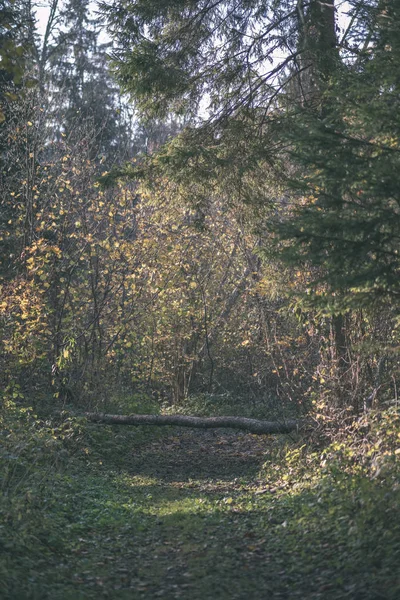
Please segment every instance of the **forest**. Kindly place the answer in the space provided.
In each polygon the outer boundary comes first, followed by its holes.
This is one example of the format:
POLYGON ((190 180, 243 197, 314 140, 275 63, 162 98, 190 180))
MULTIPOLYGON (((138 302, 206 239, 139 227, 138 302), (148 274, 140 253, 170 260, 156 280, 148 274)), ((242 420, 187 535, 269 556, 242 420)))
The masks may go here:
POLYGON ((174 599, 193 600, 398 600, 400 589, 400 0, 0 0, 0 600, 174 599))

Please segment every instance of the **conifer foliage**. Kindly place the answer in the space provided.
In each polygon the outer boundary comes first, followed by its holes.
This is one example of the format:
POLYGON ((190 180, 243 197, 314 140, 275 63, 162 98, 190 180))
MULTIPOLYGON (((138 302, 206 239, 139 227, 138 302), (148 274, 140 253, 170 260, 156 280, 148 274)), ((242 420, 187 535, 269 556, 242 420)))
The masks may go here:
POLYGON ((285 132, 291 148, 290 155, 296 167, 288 182, 298 199, 292 216, 272 227, 280 240, 284 240, 288 245, 278 244, 278 251, 281 257, 299 268, 318 267, 312 288, 317 296, 332 307, 363 306, 387 299, 393 306, 399 306, 399 223, 400 155, 399 138, 400 128, 399 115, 400 49, 397 31, 400 15, 400 3, 381 3, 370 11, 365 33, 368 43, 349 64, 341 64, 324 93, 324 101, 329 107, 329 113, 322 115, 305 110, 301 111, 285 132))

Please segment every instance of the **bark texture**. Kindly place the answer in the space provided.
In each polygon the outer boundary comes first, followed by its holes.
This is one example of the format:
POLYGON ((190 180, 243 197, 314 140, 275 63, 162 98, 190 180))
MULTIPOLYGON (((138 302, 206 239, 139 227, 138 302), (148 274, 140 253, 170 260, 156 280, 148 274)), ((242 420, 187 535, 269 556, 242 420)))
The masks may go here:
POLYGON ((178 415, 140 415, 136 414, 128 415, 116 415, 90 412, 85 414, 87 419, 94 422, 107 424, 126 425, 132 425, 137 426, 141 425, 172 426, 177 426, 206 429, 213 428, 230 428, 242 430, 257 434, 265 434, 288 433, 299 429, 303 427, 305 423, 297 420, 290 420, 281 422, 260 420, 241 417, 221 416, 223 417, 198 417, 178 415))

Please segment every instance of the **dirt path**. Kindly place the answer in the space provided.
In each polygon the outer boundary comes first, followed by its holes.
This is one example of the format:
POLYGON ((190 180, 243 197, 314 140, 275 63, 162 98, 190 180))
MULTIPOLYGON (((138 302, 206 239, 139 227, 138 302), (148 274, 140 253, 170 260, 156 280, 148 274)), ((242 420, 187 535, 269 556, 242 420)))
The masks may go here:
POLYGON ((137 474, 153 476, 165 482, 187 482, 193 480, 200 481, 213 479, 223 482, 243 478, 250 481, 260 469, 268 451, 268 438, 263 436, 231 432, 222 434, 215 431, 185 431, 179 430, 173 435, 162 439, 142 448, 139 454, 129 459, 131 470, 137 474))
POLYGON ((271 591, 270 583, 273 573, 267 568, 268 552, 264 550, 265 514, 256 510, 259 488, 266 483, 257 477, 268 450, 267 437, 233 433, 180 431, 144 446, 126 458, 125 472, 118 477, 120 494, 131 488, 135 499, 125 527, 130 523, 131 543, 124 546, 124 556, 118 556, 118 567, 120 574, 124 572, 117 597, 216 599, 221 598, 262 598, 271 591))

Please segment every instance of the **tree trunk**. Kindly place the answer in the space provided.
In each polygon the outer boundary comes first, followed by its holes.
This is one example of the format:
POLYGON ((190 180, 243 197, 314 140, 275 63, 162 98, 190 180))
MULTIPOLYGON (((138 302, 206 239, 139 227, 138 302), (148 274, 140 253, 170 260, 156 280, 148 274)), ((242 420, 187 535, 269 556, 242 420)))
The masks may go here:
POLYGON ((307 2, 298 0, 298 10, 300 34, 299 42, 300 92, 301 104, 319 111, 322 107, 326 112, 326 107, 320 106, 325 85, 337 66, 338 57, 336 33, 334 0, 311 0, 307 2))
POLYGON ((224 416, 220 417, 207 417, 209 418, 177 415, 140 415, 136 414, 128 415, 115 415, 89 412, 85 414, 86 418, 93 422, 106 424, 127 425, 141 426, 139 425, 176 426, 205 429, 216 428, 230 428, 242 430, 257 434, 266 434, 287 433, 301 429, 306 425, 306 422, 297 420, 281 421, 283 422, 273 421, 274 422, 241 417, 224 416))

